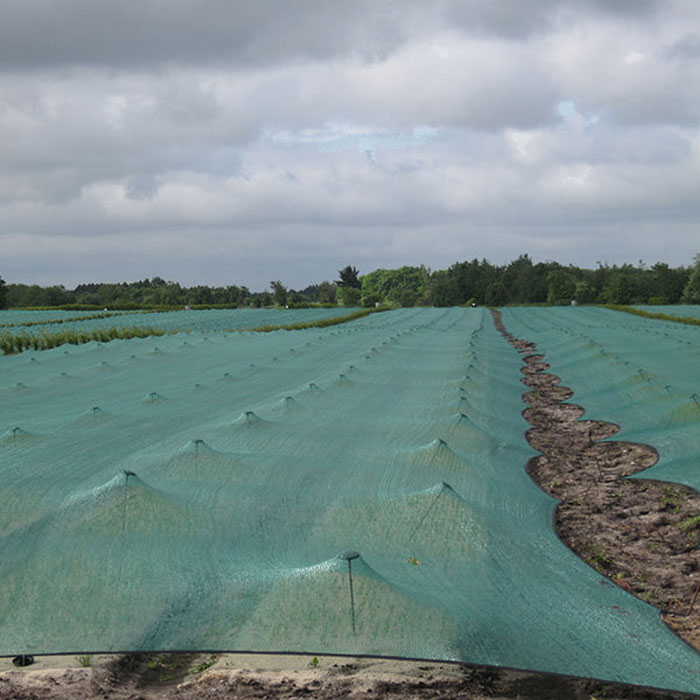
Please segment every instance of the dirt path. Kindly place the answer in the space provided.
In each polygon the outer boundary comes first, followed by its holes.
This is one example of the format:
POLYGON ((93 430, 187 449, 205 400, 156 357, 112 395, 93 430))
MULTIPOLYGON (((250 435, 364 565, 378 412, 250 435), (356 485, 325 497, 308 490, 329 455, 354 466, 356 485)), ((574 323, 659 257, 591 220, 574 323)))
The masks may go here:
POLYGON ((659 459, 656 451, 648 445, 618 441, 599 442, 617 433, 619 427, 611 423, 581 419, 585 409, 568 402, 574 392, 559 384, 559 377, 544 371, 550 367, 531 342, 515 338, 503 327, 499 311, 492 311, 496 326, 509 342, 524 355, 523 382, 530 390, 522 396, 529 405, 522 414, 533 426, 526 434, 529 443, 542 454, 532 459, 527 468, 531 477, 544 491, 561 501, 556 510, 555 528, 562 541, 580 557, 617 585, 658 608, 666 624, 700 652, 700 595, 694 603, 700 584, 700 494, 685 486, 648 480, 623 478, 652 466, 659 459))

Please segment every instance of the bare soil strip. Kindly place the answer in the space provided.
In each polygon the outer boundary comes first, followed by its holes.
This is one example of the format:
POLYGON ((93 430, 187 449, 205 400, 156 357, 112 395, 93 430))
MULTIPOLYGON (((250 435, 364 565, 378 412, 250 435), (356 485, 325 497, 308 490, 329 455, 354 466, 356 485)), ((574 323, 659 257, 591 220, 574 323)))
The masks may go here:
POLYGON ((497 328, 523 356, 523 382, 530 390, 522 396, 528 406, 522 414, 534 426, 525 433, 529 443, 542 454, 529 461, 527 471, 544 491, 561 501, 555 512, 555 529, 561 540, 582 559, 617 585, 658 608, 667 626, 700 652, 700 596, 695 600, 700 583, 700 493, 682 485, 647 480, 623 478, 648 468, 658 461, 658 453, 648 445, 619 441, 599 442, 617 433, 620 428, 612 423, 582 419, 584 408, 568 402, 574 392, 559 384, 559 377, 544 371, 550 367, 532 342, 516 338, 504 328, 499 311, 492 312, 497 328))

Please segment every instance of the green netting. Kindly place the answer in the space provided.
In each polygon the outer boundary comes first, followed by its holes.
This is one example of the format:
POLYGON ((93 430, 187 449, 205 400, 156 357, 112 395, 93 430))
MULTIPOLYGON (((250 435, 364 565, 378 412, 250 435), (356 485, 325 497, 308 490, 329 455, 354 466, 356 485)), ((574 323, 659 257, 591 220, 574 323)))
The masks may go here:
POLYGON ((523 309, 505 309, 503 319, 510 332, 536 342, 555 372, 576 393, 572 401, 586 408, 587 416, 620 424, 621 431, 613 437, 653 445, 659 452, 659 462, 639 477, 684 483, 700 491, 700 458, 697 453, 700 442, 700 328, 591 307, 573 308, 523 309))
POLYGON ((551 527, 554 501, 537 488, 523 470, 533 452, 525 442, 518 355, 504 341, 483 309, 406 309, 374 315, 333 329, 251 334, 200 333, 63 348, 2 358, 2 400, 0 550, 0 653, 207 649, 369 654, 459 660, 596 677, 685 690, 697 688, 700 658, 665 628, 654 609, 607 582, 560 543, 551 527))
POLYGON ((171 312, 128 311, 124 312, 107 312, 106 318, 98 318, 99 312, 46 311, 20 311, 10 310, 0 311, 0 332, 25 333, 32 335, 65 331, 91 331, 108 328, 129 328, 136 325, 166 331, 189 331, 212 332, 249 329, 269 325, 275 326, 314 321, 347 315, 358 309, 339 307, 324 308, 319 307, 306 309, 234 309, 182 310, 171 312))
POLYGON ((674 316, 700 319, 700 305, 679 305, 642 305, 633 307, 652 313, 661 313, 674 316))

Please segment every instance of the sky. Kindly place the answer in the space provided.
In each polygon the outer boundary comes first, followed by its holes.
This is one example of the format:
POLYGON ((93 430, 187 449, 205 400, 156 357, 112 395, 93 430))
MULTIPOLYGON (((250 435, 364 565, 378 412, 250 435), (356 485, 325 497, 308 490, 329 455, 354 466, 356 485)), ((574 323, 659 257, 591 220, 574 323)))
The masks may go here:
POLYGON ((434 270, 477 257, 502 265, 527 252, 535 262, 550 260, 592 268, 602 262, 689 265, 700 250, 700 4, 695 0, 144 0, 4 0, 0 4, 0 275, 7 281, 72 286, 87 281, 133 281, 156 275, 186 284, 243 285, 260 292, 277 278, 293 289, 336 278, 338 269, 353 264, 363 275, 376 269, 424 264, 434 270))

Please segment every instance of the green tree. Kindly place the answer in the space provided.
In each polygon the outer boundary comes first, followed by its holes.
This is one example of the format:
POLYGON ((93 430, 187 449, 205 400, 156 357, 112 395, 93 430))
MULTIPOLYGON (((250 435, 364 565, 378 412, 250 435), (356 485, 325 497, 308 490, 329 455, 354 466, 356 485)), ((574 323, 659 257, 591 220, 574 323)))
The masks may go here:
POLYGON ((694 265, 691 270, 688 280, 683 292, 682 302, 689 304, 700 304, 700 253, 695 255, 694 260, 694 265))
POLYGON ((548 296, 547 301, 551 304, 568 304, 574 299, 576 291, 576 279, 569 270, 559 267, 550 271, 547 276, 548 284, 548 296))
POLYGON ((327 281, 323 281, 318 286, 318 299, 320 303, 329 304, 335 304, 337 301, 337 285, 327 281))
POLYGON ((339 287, 350 287, 360 289, 361 287, 361 283, 358 276, 360 272, 354 267, 349 265, 338 271, 339 277, 340 278, 337 283, 339 287))
POLYGON ((0 276, 0 308, 5 309, 7 306, 7 291, 6 284, 3 278, 0 276))
POLYGON ((361 298, 361 294, 360 289, 349 286, 345 286, 338 289, 338 298, 343 307, 356 307, 360 306, 361 298))
POLYGON ((280 306, 284 306, 287 304, 288 294, 287 289, 283 283, 280 280, 270 281, 270 286, 272 290, 274 298, 275 303, 280 306))
POLYGON ((456 279, 449 275, 448 271, 437 271, 432 275, 431 282, 431 298, 434 306, 443 307, 457 305, 463 302, 459 295, 459 291, 456 279))

